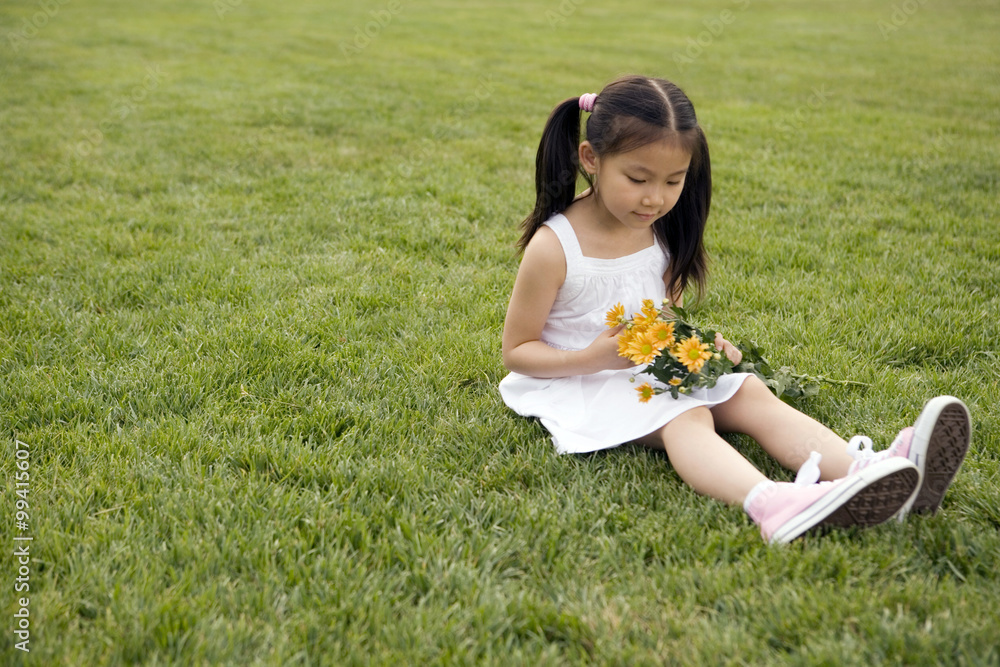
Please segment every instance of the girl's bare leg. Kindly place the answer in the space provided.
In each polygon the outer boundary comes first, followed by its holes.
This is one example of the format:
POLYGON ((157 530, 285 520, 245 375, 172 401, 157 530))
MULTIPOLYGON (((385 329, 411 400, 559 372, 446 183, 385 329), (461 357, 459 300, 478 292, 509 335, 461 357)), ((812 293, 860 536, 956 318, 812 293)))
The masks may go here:
POLYGON ((845 441, 828 428, 778 399, 760 380, 752 376, 745 380, 734 396, 726 402, 711 408, 715 426, 721 432, 745 433, 756 441, 785 468, 796 470, 807 460, 811 451, 817 451, 823 456, 820 463, 821 479, 828 480, 837 479, 846 475, 853 458, 847 453, 845 441))
POLYGON ((766 477, 735 449, 718 435, 712 414, 708 408, 700 407, 688 411, 675 418, 661 429, 639 440, 643 444, 651 448, 665 450, 672 466, 685 483, 699 493, 733 505, 741 505, 750 490, 759 483, 765 481, 766 477))

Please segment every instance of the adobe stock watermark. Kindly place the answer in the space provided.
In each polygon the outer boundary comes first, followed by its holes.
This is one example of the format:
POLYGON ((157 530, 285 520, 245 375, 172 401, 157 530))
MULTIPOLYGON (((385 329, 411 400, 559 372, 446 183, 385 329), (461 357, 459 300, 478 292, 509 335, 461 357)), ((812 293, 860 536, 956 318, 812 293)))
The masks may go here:
POLYGON ((405 161, 401 162, 397 168, 398 173, 408 179, 413 175, 416 165, 426 160, 442 141, 446 140, 450 129, 454 128, 457 124, 474 113, 484 103, 493 96, 496 86, 493 73, 478 79, 476 89, 464 98, 457 111, 444 125, 440 125, 430 136, 432 146, 419 152, 405 161))
POLYGON ((146 69, 146 73, 141 83, 134 85, 128 94, 121 95, 113 104, 112 108, 99 122, 96 127, 81 132, 82 138, 71 145, 71 151, 77 158, 87 158, 104 142, 106 133, 126 120, 152 92, 159 88, 166 75, 158 65, 149 65, 146 69))
POLYGON ((561 0, 555 10, 550 9, 545 12, 545 16, 550 27, 557 27, 566 23, 568 19, 572 16, 586 0, 561 0))
POLYGON ((477 110, 486 101, 491 98, 495 89, 494 76, 492 73, 484 77, 482 75, 477 81, 478 84, 475 90, 464 99, 459 109, 458 117, 461 118, 467 117, 477 110))
POLYGON ((725 32, 726 28, 734 22, 738 16, 750 6, 752 0, 732 0, 735 9, 723 9, 715 16, 704 19, 701 24, 706 28, 693 37, 688 37, 686 49, 682 52, 674 52, 673 61, 681 72, 688 66, 692 64, 725 32))
POLYGON ((927 150, 919 156, 908 159, 905 163, 908 168, 912 170, 921 172, 930 170, 934 168, 940 160, 948 155, 948 151, 952 148, 953 141, 945 135, 938 134, 923 143, 927 150))
POLYGON ((220 21, 224 19, 225 15, 239 7, 243 4, 243 0, 216 0, 213 4, 217 17, 220 21))
MULTIPOLYGON (((239 145, 241 149, 241 157, 217 167, 213 167, 210 172, 210 187, 217 191, 221 191, 229 188, 238 187, 241 182, 246 182, 247 176, 238 168, 247 158, 265 155, 265 151, 276 143, 275 135, 271 127, 255 132, 242 133, 239 145)), ((275 120, 275 124, 290 125, 293 121, 293 107, 287 104, 280 107, 274 106, 268 112, 275 120)), ((198 189, 192 199, 193 208, 198 211, 202 211, 212 200, 214 193, 198 189)))
POLYGON ((928 0, 903 0, 902 2, 892 5, 892 11, 888 20, 880 19, 877 24, 880 32, 884 40, 888 40, 891 35, 901 29, 909 20, 914 15, 918 12, 921 7, 927 4, 928 0))
POLYGON ((30 652, 31 628, 30 598, 31 572, 31 555, 30 550, 33 539, 31 532, 31 502, 30 449, 27 444, 15 439, 14 443, 15 465, 14 484, 8 485, 8 490, 12 490, 15 500, 15 514, 13 518, 13 526, 16 531, 13 537, 13 553, 17 575, 14 580, 13 592, 21 596, 16 598, 16 610, 13 614, 13 625, 14 645, 16 649, 25 652, 30 652))
POLYGON ((824 107, 833 96, 833 92, 829 91, 823 86, 813 88, 806 101, 798 106, 791 113, 782 115, 772 124, 773 130, 765 138, 764 146, 759 149, 753 159, 742 163, 741 170, 745 172, 755 168, 760 163, 770 161, 779 151, 779 141, 783 141, 787 136, 804 128, 808 118, 807 114, 814 112, 824 107))
POLYGON ((39 10, 32 14, 30 18, 24 17, 20 30, 9 32, 7 36, 8 42, 14 52, 19 53, 22 47, 37 36, 42 29, 56 16, 63 5, 67 4, 70 0, 39 0, 38 4, 39 10))
POLYGON ((775 129, 780 133, 785 134, 800 130, 804 127, 806 120, 806 114, 810 111, 814 111, 822 108, 833 95, 831 92, 821 86, 813 88, 810 95, 805 103, 797 107, 793 113, 781 118, 775 125, 775 129))
POLYGON ((346 58, 351 58, 361 53, 388 28, 393 21, 402 11, 402 3, 398 0, 390 0, 383 9, 369 11, 371 19, 363 24, 355 26, 353 40, 349 41, 342 41, 339 46, 342 55, 346 58))

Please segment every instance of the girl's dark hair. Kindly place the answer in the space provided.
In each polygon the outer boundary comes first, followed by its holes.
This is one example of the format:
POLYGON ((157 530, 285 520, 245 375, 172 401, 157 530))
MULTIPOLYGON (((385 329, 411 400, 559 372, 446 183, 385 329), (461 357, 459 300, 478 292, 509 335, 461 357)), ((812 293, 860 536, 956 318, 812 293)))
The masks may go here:
MULTIPOLYGON (((667 287, 667 296, 676 297, 692 282, 701 293, 707 278, 707 256, 703 243, 704 230, 710 207, 711 191, 710 159, 706 138, 698 123, 693 106, 685 94, 674 84, 663 79, 627 76, 608 84, 598 95, 592 112, 586 123, 586 138, 592 145, 596 155, 603 158, 630 151, 659 140, 669 140, 691 155, 691 162, 682 193, 673 209, 654 223, 655 235, 670 254, 670 266, 667 287)), ((574 200, 578 173, 593 187, 591 177, 579 166, 580 118, 579 98, 570 98, 558 105, 547 120, 536 156, 536 200, 534 210, 522 223, 523 232, 517 246, 522 252, 541 225, 553 215, 567 209, 574 200)))

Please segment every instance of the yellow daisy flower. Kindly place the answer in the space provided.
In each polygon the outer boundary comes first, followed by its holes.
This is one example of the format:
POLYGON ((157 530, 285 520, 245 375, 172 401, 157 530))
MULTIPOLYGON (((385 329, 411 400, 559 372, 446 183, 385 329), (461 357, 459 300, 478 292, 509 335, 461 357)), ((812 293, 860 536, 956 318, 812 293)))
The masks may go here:
POLYGON ((707 343, 702 343, 697 336, 692 335, 691 337, 674 347, 672 351, 673 355, 692 373, 698 373, 701 369, 706 361, 711 358, 711 354, 708 350, 709 346, 707 343))
POLYGON ((618 341, 618 356, 622 357, 627 358, 629 357, 628 350, 630 343, 624 335, 620 335, 618 341))
POLYGON ((655 392, 653 387, 648 382, 636 388, 636 390, 639 394, 639 401, 642 403, 647 403, 651 399, 655 392))
POLYGON ((634 339, 637 332, 633 327, 627 326, 618 336, 618 340, 619 356, 627 358, 629 357, 629 349, 634 339))
POLYGON ((652 324, 649 329, 650 334, 654 340, 654 345, 658 351, 667 348, 673 347, 675 343, 674 328, 674 322, 657 321, 652 324))
POLYGON ((672 378, 668 381, 670 385, 674 386, 678 386, 682 383, 682 379, 678 378, 674 377, 676 378, 672 378))
POLYGON ((626 350, 626 356, 636 364, 650 364, 659 355, 659 351, 656 346, 653 338, 649 331, 638 331, 631 339, 626 350))
POLYGON ((655 321, 660 316, 660 311, 655 304, 653 300, 649 299, 643 299, 642 314, 649 322, 655 321))
POLYGON ((606 313, 606 325, 610 328, 617 327, 625 322, 625 311, 624 306, 620 303, 618 303, 606 313))

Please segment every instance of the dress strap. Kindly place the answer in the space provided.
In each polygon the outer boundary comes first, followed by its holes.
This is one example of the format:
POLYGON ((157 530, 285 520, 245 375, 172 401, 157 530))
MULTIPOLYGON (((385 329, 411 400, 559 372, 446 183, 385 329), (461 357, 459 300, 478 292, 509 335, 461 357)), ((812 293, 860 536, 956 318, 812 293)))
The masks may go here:
POLYGON ((576 265, 582 260, 583 256, 577 237, 568 219, 562 214, 556 214, 544 223, 554 231, 563 248, 567 263, 567 268, 571 264, 576 265))

